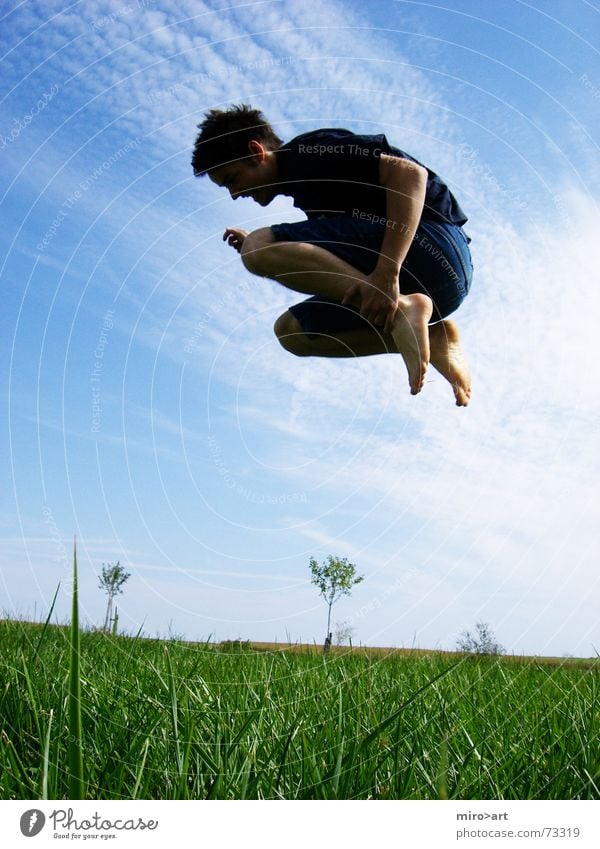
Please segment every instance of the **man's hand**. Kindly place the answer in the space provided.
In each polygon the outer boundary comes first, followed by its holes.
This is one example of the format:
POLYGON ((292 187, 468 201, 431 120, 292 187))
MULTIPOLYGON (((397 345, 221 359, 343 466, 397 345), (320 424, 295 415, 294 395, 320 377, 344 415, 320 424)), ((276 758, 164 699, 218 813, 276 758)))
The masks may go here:
POLYGON ((240 252, 244 241, 249 232, 240 228, 230 227, 225 230, 223 237, 223 241, 225 241, 239 253, 240 252))
POLYGON ((375 326, 383 327, 383 333, 390 333, 394 324, 400 294, 399 289, 398 277, 383 277, 375 272, 370 275, 365 276, 363 280, 358 280, 350 286, 342 300, 342 304, 346 305, 351 303, 355 306, 359 306, 361 315, 375 326))

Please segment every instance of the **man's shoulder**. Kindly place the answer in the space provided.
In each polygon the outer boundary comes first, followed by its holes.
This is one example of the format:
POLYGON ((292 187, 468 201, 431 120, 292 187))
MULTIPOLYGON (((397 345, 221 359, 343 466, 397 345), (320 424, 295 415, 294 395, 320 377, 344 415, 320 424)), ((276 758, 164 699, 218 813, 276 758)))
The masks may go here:
POLYGON ((315 130, 309 131, 298 135, 282 145, 282 149, 294 149, 299 147, 299 145, 309 145, 313 143, 317 143, 326 138, 346 138, 355 134, 351 131, 344 128, 320 128, 315 130))
POLYGON ((395 155, 404 155, 400 150, 390 145, 384 134, 367 134, 359 133, 343 128, 321 128, 298 135, 282 145, 277 152, 285 155, 285 159, 294 161, 304 159, 304 154, 316 154, 321 158, 333 161, 348 159, 356 159, 359 153, 364 157, 370 156, 377 159, 382 153, 391 153, 395 155))
MULTIPOLYGON (((341 143, 345 140, 351 144, 355 142, 365 149, 371 149, 378 153, 388 153, 402 158, 415 159, 410 154, 390 143, 384 133, 371 134, 353 131, 346 128, 334 127, 325 127, 305 132, 294 137, 283 144, 279 150, 294 151, 305 151, 308 146, 316 146, 319 151, 318 145, 341 143)), ((335 152, 343 152, 340 148, 335 152)))

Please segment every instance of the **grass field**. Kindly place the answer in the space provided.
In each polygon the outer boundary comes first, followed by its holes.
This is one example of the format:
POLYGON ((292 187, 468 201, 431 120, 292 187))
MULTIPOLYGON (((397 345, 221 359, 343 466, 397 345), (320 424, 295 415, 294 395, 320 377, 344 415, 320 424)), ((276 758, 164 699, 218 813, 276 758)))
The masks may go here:
MULTIPOLYGON (((258 650, 246 645, 201 645, 83 633, 80 646, 83 776, 86 797, 100 799, 140 798, 183 799, 225 798, 348 799, 455 799, 599 798, 598 666, 593 663, 545 663, 533 660, 463 658, 450 654, 394 653, 360 650, 323 656, 313 651, 258 650)), ((0 798, 67 798, 73 733, 69 709, 70 629, 1 620, 2 671, 0 701, 0 798)))

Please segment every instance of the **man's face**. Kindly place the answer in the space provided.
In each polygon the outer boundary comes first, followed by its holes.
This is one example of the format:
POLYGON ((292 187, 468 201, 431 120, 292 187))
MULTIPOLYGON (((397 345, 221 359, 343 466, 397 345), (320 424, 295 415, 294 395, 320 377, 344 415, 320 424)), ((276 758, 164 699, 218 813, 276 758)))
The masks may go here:
POLYGON ((276 187, 272 185, 273 177, 269 161, 265 159, 261 161, 250 161, 229 163, 218 167, 209 172, 209 176, 213 183, 228 190, 233 200, 239 197, 250 197, 262 206, 268 205, 276 195, 276 187))

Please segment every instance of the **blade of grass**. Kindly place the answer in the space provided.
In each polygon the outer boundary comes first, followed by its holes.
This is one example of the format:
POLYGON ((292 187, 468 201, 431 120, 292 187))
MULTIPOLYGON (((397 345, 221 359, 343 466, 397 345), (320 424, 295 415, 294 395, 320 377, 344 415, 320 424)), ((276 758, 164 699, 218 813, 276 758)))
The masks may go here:
POLYGON ((3 730, 2 735, 2 739, 14 779, 18 782, 16 789, 17 794, 16 798, 26 799, 30 797, 32 792, 31 782, 24 766, 13 745, 3 730))
POLYGON ((68 794, 70 799, 80 800, 85 798, 85 787, 83 773, 83 757, 82 734, 81 705, 80 654, 80 638, 78 608, 77 564, 76 549, 76 544, 74 544, 72 613, 70 633, 69 707, 68 782, 68 794))
POLYGON ((41 634, 34 651, 34 656, 39 656, 39 651, 48 627, 50 619, 52 615, 57 598, 60 587, 60 582, 59 582, 56 589, 50 608, 49 612, 44 624, 41 634))
POLYGON ((293 739, 301 729, 303 720, 301 719, 297 720, 295 719, 289 727, 286 739, 280 759, 279 767, 277 777, 275 784, 275 790, 279 792, 287 755, 288 750, 293 739))
POLYGON ((1 736, 14 778, 21 784, 17 788, 17 793, 20 794, 17 798, 30 798, 34 792, 31 780, 26 769, 13 744, 4 730, 2 729, 1 736))
POLYGON ((342 767, 344 746, 343 725, 342 689, 340 684, 339 689, 338 722, 337 754, 331 783, 331 787, 333 794, 337 794, 342 767))
POLYGON ((444 736, 440 744, 440 751, 438 773, 437 778, 438 798, 441 800, 448 800, 448 743, 447 736, 444 736))
POLYGON ((228 757, 232 755, 236 747, 248 729, 255 721, 258 712, 252 711, 235 734, 228 743, 227 752, 228 757))
POLYGON ((176 798, 179 799, 189 799, 188 773, 192 748, 192 744, 195 732, 195 725, 192 719, 187 726, 184 741, 184 746, 182 766, 180 772, 176 798))
POLYGON ((180 742, 178 724, 178 704, 176 686, 169 651, 165 645, 165 653, 167 665, 171 712, 171 718, 178 770, 179 776, 181 776, 183 771, 183 757, 180 742))
POLYGON ((144 743, 142 757, 140 765, 137 772, 136 781, 132 795, 132 799, 137 799, 142 779, 144 769, 150 743, 150 741, 147 737, 144 743))
POLYGON ((42 778, 41 799, 46 801, 49 797, 48 792, 49 756, 52 723, 53 717, 53 709, 50 708, 49 717, 44 746, 43 765, 42 778))
POLYGON ((600 798, 600 790, 594 779, 587 769, 584 768, 583 771, 589 780, 590 783, 594 790, 596 795, 590 795, 589 798, 600 798))
POLYGON ((23 675, 25 679, 27 691, 31 708, 31 712, 36 728, 38 739, 41 738, 41 730, 39 718, 40 712, 38 708, 37 701, 25 658, 26 657, 22 657, 22 661, 23 675))

